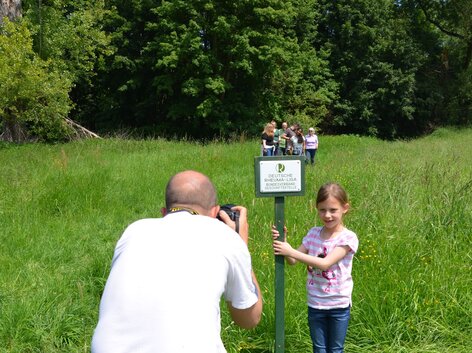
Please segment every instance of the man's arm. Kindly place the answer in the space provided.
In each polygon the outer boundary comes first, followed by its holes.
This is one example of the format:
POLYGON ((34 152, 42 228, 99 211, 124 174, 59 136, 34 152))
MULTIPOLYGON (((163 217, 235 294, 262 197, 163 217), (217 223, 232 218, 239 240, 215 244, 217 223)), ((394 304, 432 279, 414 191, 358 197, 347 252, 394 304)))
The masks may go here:
MULTIPOLYGON (((252 279, 255 286, 257 298, 257 302, 250 307, 245 309, 240 309, 234 308, 230 302, 227 303, 230 314, 234 322, 239 326, 245 329, 250 329, 255 327, 260 322, 263 306, 262 294, 256 277, 253 271, 251 271, 252 279)), ((240 206, 235 206, 231 210, 239 212, 239 234, 242 239, 247 245, 249 240, 249 226, 247 220, 247 208, 240 206)), ((219 215, 227 225, 234 229, 235 229, 234 223, 224 211, 220 211, 219 215)))
POLYGON ((250 329, 255 327, 260 321, 262 313, 263 304, 261 291, 254 272, 252 272, 252 276, 253 282, 256 288, 258 300, 254 305, 246 309, 237 309, 232 306, 230 302, 227 302, 228 308, 231 316, 234 322, 239 326, 245 329, 250 329))

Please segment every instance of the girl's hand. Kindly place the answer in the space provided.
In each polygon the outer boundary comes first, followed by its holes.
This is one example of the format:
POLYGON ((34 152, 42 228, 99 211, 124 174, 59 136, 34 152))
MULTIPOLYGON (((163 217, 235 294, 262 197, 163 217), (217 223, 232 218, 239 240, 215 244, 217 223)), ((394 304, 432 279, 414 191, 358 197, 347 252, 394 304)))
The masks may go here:
POLYGON ((293 250, 293 249, 290 244, 286 242, 282 242, 277 240, 274 240, 273 244, 274 254, 277 255, 290 256, 290 255, 293 250))
MULTIPOLYGON (((273 225, 271 230, 272 232, 273 240, 278 240, 280 235, 280 234, 275 225, 273 225)), ((287 228, 288 227, 284 226, 284 241, 286 241, 287 237, 287 228)))

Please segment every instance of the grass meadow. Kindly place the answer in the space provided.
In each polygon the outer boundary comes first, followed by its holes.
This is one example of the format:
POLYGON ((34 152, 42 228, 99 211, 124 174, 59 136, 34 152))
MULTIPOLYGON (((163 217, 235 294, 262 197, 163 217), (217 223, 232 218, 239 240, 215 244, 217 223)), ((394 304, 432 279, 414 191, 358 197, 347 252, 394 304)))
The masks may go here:
MULTIPOLYGON (((241 330, 231 323, 226 308, 222 307, 222 335, 228 352, 265 353, 274 350, 274 260, 269 229, 274 219, 274 199, 256 198, 254 188, 254 158, 260 152, 258 141, 242 139, 233 143, 213 142, 205 145, 187 141, 105 139, 81 141, 60 145, 0 145, 0 353, 28 353, 89 352, 92 333, 97 321, 99 300, 108 274, 115 244, 126 226, 135 220, 146 217, 160 217, 160 208, 164 202, 164 187, 170 176, 181 170, 194 169, 209 175, 218 189, 220 203, 244 204, 249 209, 250 245, 254 268, 264 294, 264 315, 260 324, 255 330, 241 330)), ((338 181, 348 190, 352 207, 345 220, 346 226, 357 233, 360 243, 353 270, 354 284, 352 316, 346 343, 346 353, 389 352, 395 353, 472 352, 472 130, 441 129, 429 136, 412 141, 388 142, 357 136, 321 136, 316 167, 306 169, 306 196, 285 198, 285 218, 289 231, 288 239, 295 248, 309 228, 320 223, 315 213, 315 194, 320 185, 328 181, 338 181)), ((285 268, 285 352, 290 353, 311 352, 311 345, 306 322, 305 267, 298 265, 285 268)))

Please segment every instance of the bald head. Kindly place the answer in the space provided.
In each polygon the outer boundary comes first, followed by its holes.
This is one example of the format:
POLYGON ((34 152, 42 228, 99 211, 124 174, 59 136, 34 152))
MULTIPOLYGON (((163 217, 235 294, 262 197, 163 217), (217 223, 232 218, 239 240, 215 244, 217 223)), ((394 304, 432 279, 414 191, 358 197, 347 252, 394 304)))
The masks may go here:
POLYGON ((180 172, 173 176, 169 181, 166 188, 166 208, 168 209, 174 207, 185 207, 193 209, 204 214, 211 210, 211 208, 217 205, 217 197, 215 187, 207 176, 198 172, 189 170, 189 171, 180 172))

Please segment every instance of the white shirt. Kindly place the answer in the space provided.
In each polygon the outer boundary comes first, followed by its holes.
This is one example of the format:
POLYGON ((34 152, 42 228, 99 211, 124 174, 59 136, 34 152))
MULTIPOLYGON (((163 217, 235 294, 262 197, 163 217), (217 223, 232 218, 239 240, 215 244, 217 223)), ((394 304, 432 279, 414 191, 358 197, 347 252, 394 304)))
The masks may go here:
POLYGON ((128 227, 116 246, 111 269, 100 304, 99 320, 92 342, 92 353, 175 353, 179 352, 206 353, 217 353, 226 352, 220 337, 220 299, 222 295, 237 309, 249 308, 257 302, 256 289, 251 276, 251 260, 247 247, 238 234, 217 219, 183 212, 177 212, 158 219, 146 219, 135 222, 128 227))

